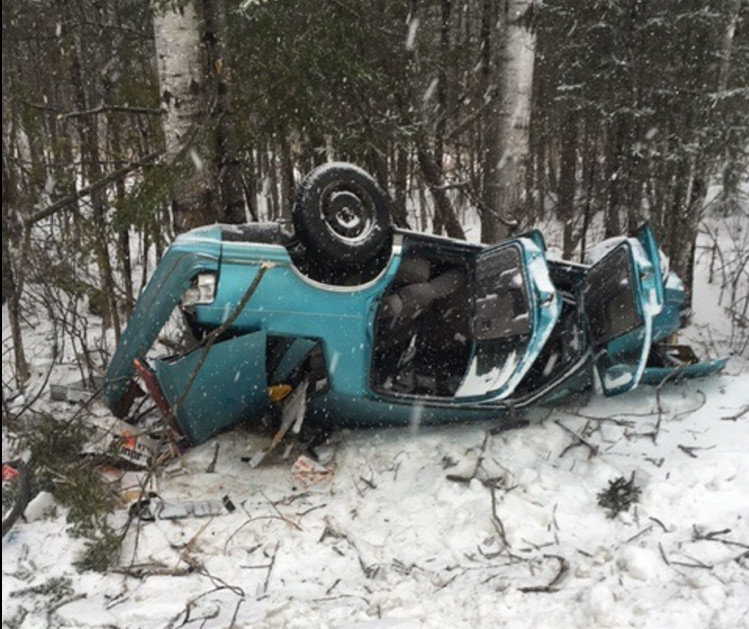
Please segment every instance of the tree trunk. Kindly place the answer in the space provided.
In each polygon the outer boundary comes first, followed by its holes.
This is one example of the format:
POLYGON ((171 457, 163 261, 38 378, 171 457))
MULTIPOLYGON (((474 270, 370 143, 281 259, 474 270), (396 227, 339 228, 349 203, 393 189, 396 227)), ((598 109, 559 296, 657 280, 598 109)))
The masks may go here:
POLYGON ((482 123, 482 133, 480 145, 480 155, 482 179, 480 194, 482 205, 486 209, 481 212, 481 242, 494 242, 499 229, 497 214, 501 211, 497 186, 500 157, 500 147, 497 139, 499 132, 499 107, 496 64, 496 40, 492 35, 496 21, 495 3, 491 0, 483 0, 482 5, 480 42, 481 40, 481 86, 485 98, 489 99, 490 105, 485 108, 482 123))
POLYGON ((605 160, 607 195, 604 220, 605 226, 605 237, 608 238, 620 235, 620 221, 619 214, 621 202, 621 164, 625 132, 624 123, 621 119, 616 119, 609 126, 607 136, 607 148, 605 160))
POLYGON ((408 160, 408 152, 405 147, 398 145, 395 150, 395 165, 393 181, 394 189, 394 194, 392 212, 393 221, 398 227, 409 228, 407 208, 408 160))
POLYGON ((172 188, 172 215, 175 232, 180 233, 196 226, 212 222, 218 219, 219 214, 215 180, 210 165, 213 157, 207 149, 203 97, 204 92, 199 21, 193 0, 188 0, 179 8, 166 7, 155 13, 153 19, 162 109, 164 113, 163 124, 167 161, 182 171, 191 170, 190 174, 176 176, 172 188), (190 160, 183 160, 189 154, 190 160))
POLYGON ((292 207, 294 196, 294 181, 293 162, 290 143, 288 137, 288 132, 285 130, 279 134, 280 146, 280 174, 281 182, 280 219, 290 221, 292 216, 292 207))
MULTIPOLYGON (((496 188, 491 196, 497 200, 490 207, 490 212, 500 211, 511 220, 518 221, 523 218, 526 203, 525 194, 526 170, 529 157, 529 130, 536 38, 535 27, 536 0, 502 0, 500 22, 501 28, 498 70, 499 74, 499 118, 494 138, 487 138, 488 142, 496 142, 495 152, 501 157, 486 175, 496 188)), ((496 221, 485 228, 482 223, 482 239, 486 242, 494 242, 507 235, 507 229, 496 221)))
POLYGON ((435 129, 434 159, 439 169, 443 170, 444 139, 447 115, 447 73, 446 69, 449 64, 451 17, 452 0, 442 0, 441 5, 440 46, 439 53, 440 59, 437 88, 437 105, 435 129))
POLYGON ((2 171, 2 290, 3 304, 7 303, 16 372, 16 381, 19 388, 23 388, 30 376, 29 366, 25 354, 21 329, 21 320, 20 305, 21 289, 15 273, 15 265, 11 251, 11 237, 15 230, 11 227, 11 216, 13 209, 16 186, 10 170, 6 165, 5 152, 3 152, 2 171))
POLYGON ((461 239, 465 239, 465 234, 461 225, 456 216, 453 208, 444 188, 441 171, 426 147, 421 145, 417 147, 417 157, 422 174, 427 185, 430 189, 435 205, 433 224, 442 226, 449 237, 461 239))
POLYGON ((577 112, 569 111, 565 116, 561 131, 561 149, 559 175, 559 187, 557 211, 557 217, 563 224, 563 258, 571 259, 575 244, 573 236, 573 225, 576 215, 576 206, 575 201, 577 185, 576 179, 578 128, 577 112))
MULTIPOLYGON (((746 170, 746 152, 739 152, 736 142, 729 142, 727 156, 722 174, 722 190, 719 202, 723 213, 727 215, 736 213, 740 206, 740 186, 742 175, 746 170)), ((730 75, 732 54, 735 34, 741 6, 741 0, 728 0, 728 18, 724 32, 721 48, 721 60, 718 79, 718 93, 725 93, 728 88, 730 75)))
POLYGON ((583 155, 582 170, 582 183, 585 193, 583 205, 583 221, 580 234, 580 261, 584 263, 587 245, 587 236, 594 211, 594 192, 596 183, 598 134, 596 121, 588 113, 585 117, 582 151, 583 155))
MULTIPOLYGON (((90 193, 93 233, 92 245, 99 273, 99 289, 90 291, 88 295, 89 309, 92 313, 101 316, 103 326, 107 328, 112 327, 118 341, 120 333, 120 324, 115 285, 108 247, 106 212, 108 207, 104 188, 94 188, 90 193)), ((97 114, 89 114, 78 117, 78 133, 83 164, 82 173, 86 181, 91 184, 101 179, 103 172, 100 155, 100 134, 97 114)), ((76 37, 71 57, 71 81, 74 92, 75 104, 81 112, 88 110, 87 88, 92 88, 84 80, 83 61, 86 52, 80 39, 76 37)))
POLYGON ((204 38, 208 59, 209 75, 211 79, 214 104, 211 108, 211 114, 214 119, 213 131, 214 135, 215 166, 220 196, 219 221, 229 223, 242 223, 246 221, 244 186, 241 166, 237 156, 237 141, 236 118, 232 108, 229 87, 226 77, 230 69, 225 67, 226 14, 224 0, 202 0, 203 13, 205 18, 205 33, 204 38))

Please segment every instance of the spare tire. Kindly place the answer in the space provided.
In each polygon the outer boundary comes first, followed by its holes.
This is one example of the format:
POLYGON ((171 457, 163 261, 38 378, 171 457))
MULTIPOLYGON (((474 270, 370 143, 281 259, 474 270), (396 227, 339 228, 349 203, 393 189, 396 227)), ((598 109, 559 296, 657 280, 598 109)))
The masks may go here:
POLYGON ((330 262, 346 267, 358 267, 374 258, 389 239, 390 225, 387 196, 374 179, 364 170, 354 165, 340 162, 331 162, 318 167, 305 176, 297 188, 292 216, 297 236, 311 257, 322 262, 330 262))

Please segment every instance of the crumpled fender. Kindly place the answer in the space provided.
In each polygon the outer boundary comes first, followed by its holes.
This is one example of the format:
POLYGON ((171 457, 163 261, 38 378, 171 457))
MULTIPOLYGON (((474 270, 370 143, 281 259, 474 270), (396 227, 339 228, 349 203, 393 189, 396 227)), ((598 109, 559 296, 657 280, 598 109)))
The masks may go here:
POLYGON ((132 402, 132 381, 134 374, 134 360, 145 355, 152 346, 158 335, 197 273, 204 271, 218 271, 221 245, 217 242, 213 248, 209 240, 200 241, 200 251, 194 251, 188 240, 181 243, 178 239, 165 253, 144 290, 139 297, 127 327, 124 331, 105 373, 104 392, 109 408, 118 417, 125 416, 132 402))

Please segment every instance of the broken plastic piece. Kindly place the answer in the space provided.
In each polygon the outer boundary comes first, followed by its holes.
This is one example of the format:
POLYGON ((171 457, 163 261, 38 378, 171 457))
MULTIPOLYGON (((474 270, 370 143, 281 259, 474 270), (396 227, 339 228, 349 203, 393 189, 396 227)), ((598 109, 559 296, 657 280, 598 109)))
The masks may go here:
POLYGON ((189 517, 204 517, 220 515, 225 512, 232 513, 236 508, 228 495, 219 500, 169 502, 165 501, 155 493, 151 492, 148 498, 138 501, 131 506, 129 511, 131 518, 137 518, 144 521, 153 521, 157 519, 177 519, 189 517))

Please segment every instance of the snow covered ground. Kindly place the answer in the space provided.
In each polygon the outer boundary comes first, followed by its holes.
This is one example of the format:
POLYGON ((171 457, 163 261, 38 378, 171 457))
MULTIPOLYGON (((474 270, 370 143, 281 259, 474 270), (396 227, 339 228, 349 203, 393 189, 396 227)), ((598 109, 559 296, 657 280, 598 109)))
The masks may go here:
MULTIPOLYGON (((266 460, 254 470, 247 462, 257 438, 241 428, 222 435, 162 467, 151 489, 168 502, 231 499, 236 509, 219 515, 131 522, 118 568, 107 573, 79 572, 72 566, 85 544, 67 533, 64 509, 49 510, 49 497, 42 495, 3 541, 3 627, 145 628, 195 627, 389 629, 614 627, 701 629, 749 629, 749 368, 745 356, 734 356, 723 374, 707 379, 638 390, 617 398, 584 397, 533 411, 531 426, 493 435, 490 423, 339 433, 318 452, 333 472, 309 487, 290 474, 294 458, 266 460), (638 503, 611 519, 598 503, 598 494, 620 476, 642 488, 638 503)), ((731 335, 714 286, 707 283, 700 278, 695 325, 689 333, 702 354, 720 347, 716 341, 731 335)), ((116 528, 124 526, 142 474, 127 471, 120 479, 123 504, 110 518, 116 528)), ((72 407, 49 405, 58 414, 72 407)))

